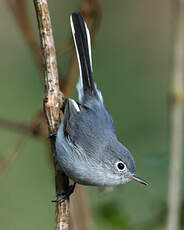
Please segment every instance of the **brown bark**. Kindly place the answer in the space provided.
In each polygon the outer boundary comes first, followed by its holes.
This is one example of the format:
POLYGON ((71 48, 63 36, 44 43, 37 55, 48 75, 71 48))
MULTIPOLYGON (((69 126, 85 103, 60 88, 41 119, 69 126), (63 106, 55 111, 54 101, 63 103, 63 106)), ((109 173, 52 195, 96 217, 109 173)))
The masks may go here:
MULTIPOLYGON (((59 88, 59 83, 57 65, 55 48, 52 30, 50 17, 48 7, 47 0, 34 0, 35 8, 37 16, 38 24, 40 35, 42 54, 44 67, 45 79, 45 88, 44 109, 48 125, 48 129, 50 134, 56 133, 58 128, 59 122, 59 118, 60 108, 64 100, 59 88)), ((56 223, 55 230, 69 230, 69 200, 65 200, 62 204, 61 202, 56 203, 56 223)), ((55 174, 56 192, 59 193, 66 189, 69 185, 68 177, 62 171, 57 161, 56 156, 55 143, 54 139, 51 139, 51 145, 52 153, 54 161, 55 174)))

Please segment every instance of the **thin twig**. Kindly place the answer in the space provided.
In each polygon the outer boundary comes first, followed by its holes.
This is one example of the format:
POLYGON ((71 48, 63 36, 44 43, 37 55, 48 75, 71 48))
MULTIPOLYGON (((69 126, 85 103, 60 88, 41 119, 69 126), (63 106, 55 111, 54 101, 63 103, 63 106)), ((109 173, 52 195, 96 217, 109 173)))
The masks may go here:
POLYGON ((36 37, 34 33, 30 22, 29 19, 25 4, 25 0, 5 0, 5 2, 8 6, 9 8, 12 12, 18 24, 20 29, 23 34, 25 39, 31 50, 35 61, 40 70, 44 69, 43 68, 41 57, 41 53, 40 50, 36 37))
POLYGON ((42 110, 40 110, 36 112, 32 119, 28 124, 21 122, 11 120, 4 118, 0 118, 0 127, 6 128, 7 129, 12 130, 19 133, 23 133, 25 135, 31 135, 34 137, 44 138, 48 137, 48 131, 46 128, 46 123, 44 114, 42 110))
MULTIPOLYGON (((63 102, 63 98, 60 92, 59 87, 58 75, 57 66, 56 55, 53 36, 50 17, 48 7, 47 0, 34 0, 35 9, 36 11, 40 36, 42 53, 44 65, 45 81, 45 90, 44 109, 48 124, 48 129, 50 134, 56 133, 58 128, 59 120, 59 113, 60 107, 63 102)), ((69 200, 65 200, 63 203, 59 202, 56 205, 56 230, 69 230, 69 200)), ((59 193, 68 188, 69 184, 68 178, 61 170, 57 161, 56 156, 55 143, 53 139, 51 141, 51 145, 54 162, 56 188, 56 192, 59 193)))
POLYGON ((25 138, 28 138, 28 134, 30 134, 34 137, 41 138, 44 140, 47 140, 48 134, 48 130, 46 130, 46 122, 47 121, 43 120, 43 111, 42 114, 39 110, 39 112, 37 112, 33 118, 30 123, 30 125, 27 125, 8 120, 2 119, 0 119, 0 125, 9 129, 12 129, 19 132, 23 133, 19 139, 14 143, 10 151, 9 150, 9 154, 2 154, 6 156, 5 157, 0 163, 0 177, 4 174, 4 170, 5 172, 12 164, 20 152, 19 150, 22 145, 24 144, 25 140, 25 138))
POLYGON ((32 133, 33 130, 31 129, 29 125, 19 122, 10 120, 5 118, 0 118, 0 125, 1 127, 16 131, 16 132, 20 132, 25 134, 30 133, 32 133))
POLYGON ((173 84, 173 101, 171 115, 171 135, 170 158, 169 182, 168 203, 168 209, 167 230, 179 230, 179 223, 181 196, 181 173, 182 151, 182 147, 183 133, 182 129, 183 125, 183 83, 184 71, 183 67, 184 59, 184 0, 179 0, 178 11, 177 34, 175 43, 174 54, 174 61, 173 84))
POLYGON ((63 53, 67 52, 71 50, 73 46, 72 39, 70 39, 64 44, 60 45, 56 47, 56 54, 59 55, 63 53))
POLYGON ((27 136, 23 135, 25 136, 20 135, 22 136, 16 141, 15 142, 11 148, 5 155, 4 159, 0 162, 0 177, 1 179, 7 169, 12 163, 16 158, 19 152, 20 148, 25 142, 27 136))

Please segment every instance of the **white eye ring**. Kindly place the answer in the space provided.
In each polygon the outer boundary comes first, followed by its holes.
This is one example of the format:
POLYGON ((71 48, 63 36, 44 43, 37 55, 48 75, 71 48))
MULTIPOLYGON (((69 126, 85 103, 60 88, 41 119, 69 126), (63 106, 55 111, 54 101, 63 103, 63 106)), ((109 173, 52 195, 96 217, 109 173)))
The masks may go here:
POLYGON ((116 168, 119 169, 117 170, 121 172, 125 170, 126 166, 122 161, 118 161, 116 164, 116 168))

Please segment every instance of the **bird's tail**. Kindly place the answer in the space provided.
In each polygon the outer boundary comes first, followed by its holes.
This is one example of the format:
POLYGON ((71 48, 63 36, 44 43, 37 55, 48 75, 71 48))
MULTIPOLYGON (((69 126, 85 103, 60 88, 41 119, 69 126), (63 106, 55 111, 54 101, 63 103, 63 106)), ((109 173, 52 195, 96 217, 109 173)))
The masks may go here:
POLYGON ((79 96, 79 101, 82 102, 84 98, 84 96, 95 96, 98 98, 102 99, 101 93, 97 90, 96 86, 93 80, 92 62, 91 53, 91 44, 89 31, 85 22, 83 18, 80 13, 73 13, 70 18, 72 31, 73 36, 76 49, 79 66, 80 76, 79 82, 77 87, 79 96))

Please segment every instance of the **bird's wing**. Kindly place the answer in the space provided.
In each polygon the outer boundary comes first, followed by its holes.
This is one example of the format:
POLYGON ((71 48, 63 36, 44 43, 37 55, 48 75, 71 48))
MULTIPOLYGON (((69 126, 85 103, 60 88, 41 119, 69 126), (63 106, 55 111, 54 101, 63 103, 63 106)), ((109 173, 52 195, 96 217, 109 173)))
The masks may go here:
POLYGON ((72 99, 67 99, 65 106, 64 112, 63 131, 65 137, 71 142, 79 148, 82 148, 87 155, 100 151, 99 147, 102 147, 107 144, 106 139, 115 135, 114 130, 112 119, 110 115, 106 109, 98 104, 98 107, 96 104, 95 110, 93 107, 92 109, 79 104, 72 99))

